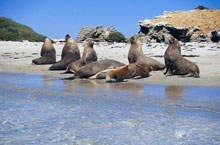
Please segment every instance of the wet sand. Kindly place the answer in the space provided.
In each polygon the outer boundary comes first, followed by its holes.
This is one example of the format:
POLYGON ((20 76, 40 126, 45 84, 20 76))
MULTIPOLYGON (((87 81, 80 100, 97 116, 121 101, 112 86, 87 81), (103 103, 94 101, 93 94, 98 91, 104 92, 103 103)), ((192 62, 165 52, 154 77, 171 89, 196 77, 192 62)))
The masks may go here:
MULTIPOLYGON (((196 62, 200 69, 201 75, 200 73, 201 78, 197 79, 193 78, 179 77, 180 76, 165 77, 163 74, 164 71, 155 72, 151 72, 151 77, 139 80, 129 80, 129 81, 142 84, 155 84, 174 85, 209 86, 220 86, 220 45, 217 43, 186 43, 182 45, 182 54, 186 56, 196 56, 194 57, 187 57, 190 61, 196 62)), ((63 78, 73 76, 70 74, 60 74, 65 71, 48 71, 49 65, 42 66, 32 65, 31 62, 34 59, 39 57, 42 43, 32 42, 8 42, 0 41, 0 72, 13 72, 29 74, 36 74, 52 76, 63 78)), ((108 43, 96 43, 94 47, 97 53, 99 60, 104 59, 114 59, 128 64, 127 56, 130 44, 120 43, 116 43, 112 44, 108 43)), ((164 64, 164 58, 162 57, 167 47, 167 44, 153 43, 143 44, 143 49, 145 54, 158 60, 164 64)), ((61 53, 64 43, 55 43, 54 46, 56 50, 57 54, 57 61, 60 60, 61 53)), ((83 49, 83 44, 78 44, 82 55, 83 49)))
POLYGON ((165 145, 176 144, 209 144, 216 145, 220 144, 220 87, 214 87, 176 86, 170 85, 152 85, 129 82, 108 84, 104 85, 98 81, 78 80, 72 81, 64 80, 54 77, 42 75, 30 75, 14 73, 0 73, 0 144, 95 144, 107 144, 111 145, 124 144, 161 144, 165 145))

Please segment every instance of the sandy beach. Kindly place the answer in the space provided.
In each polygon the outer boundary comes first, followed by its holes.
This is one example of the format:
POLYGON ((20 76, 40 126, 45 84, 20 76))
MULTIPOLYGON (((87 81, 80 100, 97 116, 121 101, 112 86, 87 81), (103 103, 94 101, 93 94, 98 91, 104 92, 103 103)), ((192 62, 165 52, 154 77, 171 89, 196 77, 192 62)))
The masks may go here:
MULTIPOLYGON (((196 62, 200 69, 200 78, 192 78, 176 76, 167 77, 163 75, 163 71, 152 72, 150 77, 138 80, 129 80, 129 82, 139 83, 144 84, 159 84, 170 85, 209 86, 213 86, 220 87, 220 43, 202 43, 190 42, 188 43, 181 43, 182 55, 186 56, 186 58, 194 62, 196 62)), ((60 74, 64 71, 49 71, 48 69, 51 65, 39 65, 41 66, 31 64, 32 60, 39 57, 42 44, 42 42, 22 42, 0 41, 0 72, 12 72, 30 74, 36 74, 64 78, 72 76, 71 74, 60 74)), ((128 64, 127 56, 130 45, 129 43, 106 43, 95 43, 94 48, 96 51, 98 56, 98 60, 105 59, 112 59, 128 64)), ((146 56, 152 57, 164 63, 163 55, 168 45, 163 43, 143 43, 142 47, 146 56)), ((60 60, 61 53, 64 43, 57 43, 53 44, 56 50, 57 57, 57 61, 60 60)), ((79 43, 78 45, 82 56, 83 48, 83 44, 79 43)), ((104 80, 99 82, 105 82, 104 80)))

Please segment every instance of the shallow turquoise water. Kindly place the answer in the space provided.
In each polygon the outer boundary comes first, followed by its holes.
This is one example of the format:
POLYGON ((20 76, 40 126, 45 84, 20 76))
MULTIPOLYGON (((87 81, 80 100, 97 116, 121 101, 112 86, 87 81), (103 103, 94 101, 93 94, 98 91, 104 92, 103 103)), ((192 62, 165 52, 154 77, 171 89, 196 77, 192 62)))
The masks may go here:
POLYGON ((76 80, 70 81, 46 76, 34 75, 29 75, 0 72, 0 144, 34 144, 38 145, 53 144, 116 144, 114 145, 123 144, 159 144, 166 145, 175 144, 220 144, 220 88, 216 87, 194 87, 154 85, 148 85, 136 84, 131 81, 123 83, 107 84, 102 81, 76 80))

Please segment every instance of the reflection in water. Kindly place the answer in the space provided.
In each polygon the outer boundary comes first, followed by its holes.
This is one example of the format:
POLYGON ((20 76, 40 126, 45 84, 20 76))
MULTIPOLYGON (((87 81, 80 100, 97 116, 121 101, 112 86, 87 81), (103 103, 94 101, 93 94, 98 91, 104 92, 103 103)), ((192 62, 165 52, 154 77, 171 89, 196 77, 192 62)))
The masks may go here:
POLYGON ((58 78, 53 77, 49 76, 42 76, 42 83, 43 83, 42 87, 45 89, 51 89, 55 91, 64 91, 65 87, 64 86, 63 81, 58 78))
POLYGON ((135 84, 135 85, 131 83, 117 83, 115 84, 111 84, 107 85, 110 90, 113 89, 121 91, 127 91, 131 93, 129 94, 133 97, 140 97, 142 94, 144 85, 140 84, 135 84))
MULTIPOLYGON (((166 97, 175 101, 176 100, 181 100, 182 95, 184 88, 181 86, 165 86, 165 91, 166 97)), ((181 108, 174 108, 176 107, 172 108, 166 107, 165 110, 165 112, 164 112, 166 115, 175 116, 178 114, 178 110, 181 108)))
POLYGON ((54 78, 50 76, 43 76, 43 78, 45 86, 49 87, 53 85, 54 81, 53 82, 54 78))
POLYGON ((68 92, 73 92, 77 93, 78 92, 82 92, 87 93, 93 95, 98 94, 102 92, 107 90, 108 91, 125 91, 125 93, 131 93, 129 94, 133 97, 137 97, 142 95, 143 89, 143 85, 141 84, 135 84, 124 82, 126 83, 105 83, 105 81, 103 80, 78 80, 68 81, 64 80, 63 82, 65 85, 68 92))
POLYGON ((73 80, 71 81, 63 80, 63 84, 65 85, 66 89, 66 91, 70 92, 79 93, 87 93, 93 95, 96 93, 96 89, 101 88, 100 86, 101 85, 96 82, 97 81, 85 80, 73 80))
POLYGON ((181 99, 184 88, 181 86, 166 86, 165 91, 167 97, 171 99, 181 100, 179 99, 181 99))

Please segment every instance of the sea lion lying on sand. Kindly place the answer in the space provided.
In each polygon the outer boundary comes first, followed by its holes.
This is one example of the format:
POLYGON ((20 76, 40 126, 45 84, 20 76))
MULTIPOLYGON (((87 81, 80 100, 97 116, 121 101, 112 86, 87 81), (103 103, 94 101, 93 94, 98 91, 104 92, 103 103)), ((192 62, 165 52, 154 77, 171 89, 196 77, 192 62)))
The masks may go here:
POLYGON ((154 59, 149 57, 145 56, 143 52, 141 43, 138 39, 137 41, 134 37, 131 37, 130 40, 131 45, 128 53, 128 59, 129 63, 135 63, 145 67, 153 68, 151 69, 155 71, 159 70, 163 70, 165 67, 165 65, 154 59))
POLYGON ((128 64, 130 65, 126 65, 111 71, 106 75, 106 82, 117 82, 125 80, 123 79, 138 78, 142 78, 149 77, 149 73, 151 70, 150 68, 141 66, 142 65, 134 64, 128 64))
POLYGON ((106 75, 111 71, 117 69, 115 68, 119 68, 117 67, 111 66, 113 67, 110 67, 104 70, 97 73, 89 78, 89 79, 93 80, 94 79, 106 79, 106 75))
POLYGON ((80 52, 78 47, 75 41, 72 38, 68 38, 71 36, 67 35, 66 36, 66 44, 65 44, 63 49, 62 52, 61 56, 61 60, 52 65, 49 69, 50 70, 65 70, 69 64, 75 61, 80 59, 80 52))
POLYGON ((52 64, 56 62, 56 52, 53 46, 51 41, 47 38, 45 38, 44 41, 44 43, 41 49, 41 57, 33 60, 32 61, 33 64, 41 65, 52 64))
POLYGON ((108 59, 104 60, 101 60, 97 61, 87 64, 86 65, 81 67, 77 72, 76 70, 75 77, 83 78, 87 78, 92 76, 99 72, 104 70, 112 66, 119 67, 124 66, 122 65, 126 65, 125 64, 114 60, 108 59))
POLYGON ((78 69, 86 64, 96 61, 97 61, 98 58, 96 52, 93 47, 94 43, 94 41, 93 40, 89 40, 89 41, 85 43, 85 45, 82 58, 68 65, 66 73, 67 72, 75 73, 78 69))
POLYGON ((170 35, 169 35, 165 38, 169 41, 169 45, 166 51, 165 52, 164 56, 166 68, 167 68, 165 74, 164 72, 165 76, 168 72, 168 75, 186 75, 195 77, 199 77, 199 72, 200 74, 199 68, 196 64, 182 57, 181 52, 181 46, 177 39, 170 35))

